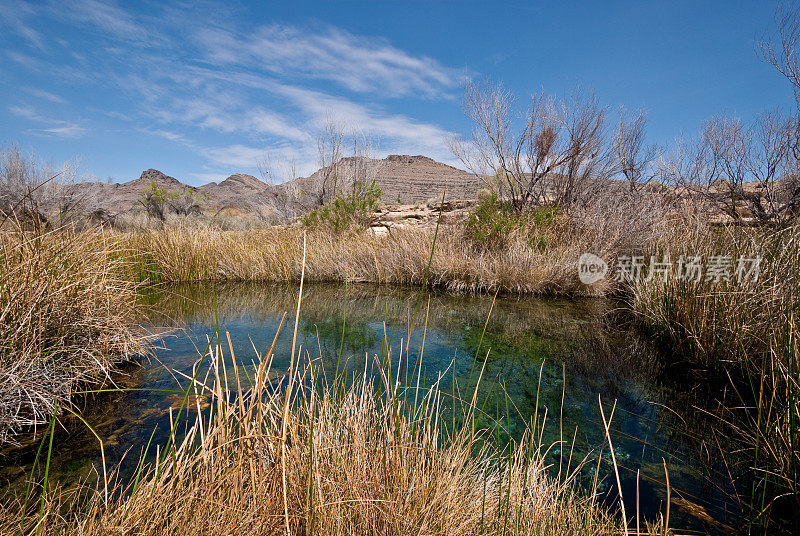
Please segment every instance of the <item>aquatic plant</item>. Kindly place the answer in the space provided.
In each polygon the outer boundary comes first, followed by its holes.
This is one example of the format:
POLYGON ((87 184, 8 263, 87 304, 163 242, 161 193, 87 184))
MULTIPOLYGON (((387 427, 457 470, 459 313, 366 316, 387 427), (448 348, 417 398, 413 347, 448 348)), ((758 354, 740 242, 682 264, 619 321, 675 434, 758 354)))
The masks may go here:
MULTIPOLYGON (((272 344, 249 368, 236 358, 229 336, 225 344, 218 330, 207 344, 187 381, 182 404, 173 417, 169 442, 156 447, 148 443, 135 477, 128 483, 85 489, 76 496, 65 491, 45 491, 36 501, 26 497, 0 511, 0 529, 30 534, 99 534, 182 535, 228 533, 245 534, 507 534, 574 535, 627 534, 618 519, 608 513, 592 494, 580 493, 574 485, 583 463, 570 459, 558 479, 548 474, 546 458, 549 446, 542 444, 538 429, 545 424, 535 420, 519 440, 502 447, 494 439, 501 431, 474 426, 480 410, 477 385, 473 396, 460 399, 439 388, 438 381, 430 388, 419 388, 419 369, 401 382, 387 355, 376 356, 373 376, 324 378, 322 363, 299 348, 298 330, 301 300, 297 302, 290 367, 279 381, 270 381, 275 345, 286 317, 281 322, 272 344), (441 417, 443 406, 460 405, 462 418, 452 425, 441 417), (188 403, 198 404, 196 416, 187 419, 188 403), (210 399, 210 410, 202 411, 198 402, 203 397, 210 399)), ((663 535, 662 522, 652 527, 641 524, 641 530, 663 535)))
POLYGON ((676 278, 641 280, 630 289, 629 303, 645 323, 673 346, 673 353, 682 359, 716 372, 722 379, 725 390, 718 396, 719 408, 703 408, 719 416, 725 433, 737 439, 735 452, 719 452, 731 464, 745 465, 747 495, 739 499, 751 507, 754 524, 770 528, 770 516, 779 510, 778 517, 800 519, 788 513, 800 506, 800 349, 797 342, 800 335, 800 247, 797 224, 784 228, 725 226, 688 229, 682 241, 670 245, 669 252, 674 260, 681 255, 698 255, 706 259, 723 253, 733 258, 761 258, 758 277, 749 277, 740 282, 733 273, 729 281, 713 282, 704 277, 697 281, 676 278))

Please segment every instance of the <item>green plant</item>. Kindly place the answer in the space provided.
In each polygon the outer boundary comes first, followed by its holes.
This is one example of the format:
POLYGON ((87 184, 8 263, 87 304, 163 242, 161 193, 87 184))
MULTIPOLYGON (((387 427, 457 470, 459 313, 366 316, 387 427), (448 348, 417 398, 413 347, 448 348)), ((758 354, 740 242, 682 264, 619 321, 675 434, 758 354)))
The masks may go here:
POLYGON ((354 182, 350 190, 346 196, 338 196, 331 202, 301 218, 301 222, 306 226, 313 229, 318 228, 325 228, 331 230, 337 235, 352 229, 363 229, 369 226, 372 213, 377 209, 379 201, 382 195, 382 191, 373 181, 368 183, 354 182))
POLYGON ((144 207, 150 217, 163 222, 166 218, 166 212, 168 208, 177 215, 184 216, 199 213, 199 205, 207 202, 210 198, 207 193, 202 194, 191 188, 185 188, 174 191, 169 191, 165 189, 159 188, 156 182, 151 181, 150 185, 141 192, 138 203, 144 207))
POLYGON ((165 206, 169 196, 168 192, 164 189, 159 188, 155 182, 151 181, 150 185, 141 192, 139 202, 145 209, 150 217, 154 218, 160 221, 165 221, 165 206))
MULTIPOLYGON (((484 413, 478 395, 479 377, 473 393, 462 398, 436 386, 419 388, 420 367, 405 382, 396 382, 389 355, 361 378, 325 377, 322 363, 305 350, 294 356, 279 385, 272 380, 274 349, 284 323, 280 325, 269 350, 254 361, 249 386, 238 380, 248 367, 221 344, 219 327, 209 339, 168 431, 169 439, 150 461, 143 455, 131 484, 111 480, 111 489, 86 487, 83 493, 69 494, 37 486, 38 494, 30 490, 22 500, 0 509, 0 533, 64 535, 69 534, 97 535, 131 533, 145 536, 219 534, 312 534, 324 536, 415 533, 447 535, 542 535, 625 534, 620 522, 597 503, 593 495, 577 490, 577 470, 555 477, 548 474, 547 447, 535 430, 546 422, 535 419, 518 440, 500 444, 494 438, 506 434, 502 424, 484 413), (214 411, 196 413, 191 418, 186 411, 199 394, 210 397, 214 411), (460 408, 458 421, 435 417, 448 405, 460 408), (476 428, 477 421, 486 421, 491 426, 476 428), (235 388, 223 378, 236 377, 235 388)), ((47 480, 53 434, 42 442, 47 480)), ((297 340, 302 297, 297 300, 293 340, 297 340)))
POLYGON ((166 193, 166 202, 169 207, 176 214, 180 216, 186 216, 199 213, 199 206, 211 199, 207 193, 199 193, 195 190, 191 188, 185 188, 180 190, 166 193))
POLYGON ((466 235, 483 246, 491 248, 501 248, 505 246, 511 233, 515 230, 525 228, 525 218, 509 204, 500 201, 496 194, 490 194, 479 201, 478 205, 467 221, 466 226, 466 235))

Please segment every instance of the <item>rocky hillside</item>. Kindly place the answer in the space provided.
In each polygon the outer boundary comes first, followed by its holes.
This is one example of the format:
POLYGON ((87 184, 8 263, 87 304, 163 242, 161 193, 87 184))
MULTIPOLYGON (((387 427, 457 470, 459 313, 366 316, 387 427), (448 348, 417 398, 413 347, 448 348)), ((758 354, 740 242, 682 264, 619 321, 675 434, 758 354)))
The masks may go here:
POLYGON ((374 159, 355 157, 344 158, 334 165, 335 169, 323 168, 306 178, 299 178, 280 185, 284 188, 293 188, 302 192, 313 191, 326 175, 336 175, 339 186, 345 188, 355 177, 361 180, 373 178, 384 194, 382 198, 385 203, 416 204, 440 198, 446 185, 448 199, 474 199, 482 185, 480 180, 471 174, 424 156, 391 155, 383 159, 374 159))
MULTIPOLYGON (((308 177, 295 179, 279 185, 270 185, 251 175, 234 174, 219 182, 212 182, 199 187, 192 187, 155 169, 148 169, 137 179, 123 183, 84 182, 65 187, 62 197, 78 201, 85 212, 103 218, 113 218, 143 211, 140 201, 142 192, 155 183, 156 187, 171 193, 188 192, 196 200, 197 210, 208 216, 222 215, 234 217, 244 215, 268 218, 281 205, 285 206, 289 197, 297 213, 310 206, 310 197, 322 177, 331 170, 322 169, 308 177)), ((383 192, 382 201, 388 204, 418 204, 439 198, 446 184, 449 199, 474 199, 481 185, 479 180, 472 175, 424 156, 392 155, 384 159, 344 158, 334 166, 339 188, 343 188, 356 177, 374 179, 383 192)))

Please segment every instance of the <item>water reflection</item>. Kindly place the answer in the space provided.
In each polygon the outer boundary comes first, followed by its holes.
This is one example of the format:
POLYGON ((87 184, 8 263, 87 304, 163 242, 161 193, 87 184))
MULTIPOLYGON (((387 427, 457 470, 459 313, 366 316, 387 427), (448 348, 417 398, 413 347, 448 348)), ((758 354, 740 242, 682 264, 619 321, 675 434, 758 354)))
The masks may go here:
MULTIPOLYGON (((602 399, 607 416, 616 400, 611 430, 629 512, 635 508, 636 473, 639 469, 642 514, 652 517, 665 505, 664 459, 669 469, 674 498, 671 526, 720 533, 738 518, 726 498, 726 477, 702 455, 707 425, 701 421, 687 423, 666 407, 679 408, 687 402, 659 383, 659 353, 627 326, 611 303, 597 300, 577 301, 497 298, 428 293, 393 287, 308 285, 303 297, 300 342, 329 378, 340 372, 352 377, 363 373, 366 364, 390 364, 395 378, 407 380, 419 373, 425 386, 439 379, 442 391, 451 394, 443 410, 446 418, 457 418, 459 404, 452 405, 452 397, 470 399, 481 375, 477 396, 482 411, 477 424, 496 428, 495 435, 502 441, 517 438, 531 421, 547 422, 543 435, 554 473, 587 459, 580 476, 588 487, 596 481, 609 502, 615 500, 617 493, 608 461, 596 465, 599 453, 609 459, 598 404, 602 399)), ((84 401, 84 417, 103 439, 108 459, 119 466, 120 478, 129 478, 151 434, 155 445, 167 442, 171 411, 182 399, 177 395, 218 325, 226 346, 228 333, 238 361, 248 363, 271 345, 284 313, 288 313, 286 325, 277 340, 274 367, 278 373, 288 368, 297 288, 280 285, 235 284, 210 287, 173 287, 152 291, 142 298, 150 305, 152 324, 172 329, 158 343, 151 358, 126 367, 116 382, 127 391, 94 395, 84 401)), ((100 457, 96 439, 76 419, 66 419, 55 440, 51 479, 67 484, 91 477, 100 457)), ((35 447, 29 445, 0 452, 0 484, 19 490, 35 455, 35 447)), ((191 412, 204 401, 192 401, 191 412)))

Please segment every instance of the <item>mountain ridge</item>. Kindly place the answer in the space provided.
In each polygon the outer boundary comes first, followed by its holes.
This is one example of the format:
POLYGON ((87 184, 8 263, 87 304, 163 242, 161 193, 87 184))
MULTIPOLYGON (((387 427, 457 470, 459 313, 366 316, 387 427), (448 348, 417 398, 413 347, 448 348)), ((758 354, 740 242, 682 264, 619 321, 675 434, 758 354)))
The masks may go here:
MULTIPOLYGON (((250 213, 264 218, 273 210, 277 199, 286 199, 288 194, 299 196, 298 205, 304 205, 302 197, 309 194, 315 183, 329 168, 321 168, 307 177, 298 177, 280 184, 270 184, 252 175, 237 172, 217 182, 213 181, 194 187, 153 168, 148 168, 138 178, 120 183, 82 182, 67 186, 67 195, 82 199, 86 213, 101 213, 112 217, 136 210, 143 190, 154 183, 157 188, 171 192, 189 191, 196 195, 201 212, 212 215, 228 212, 239 214, 250 213)), ((340 175, 348 177, 356 176, 373 179, 383 192, 382 202, 387 203, 421 203, 439 197, 446 185, 449 198, 475 198, 481 185, 479 179, 473 175, 423 155, 390 155, 385 158, 346 157, 333 164, 340 175)), ((348 186, 344 180, 339 183, 340 190, 348 186)))

